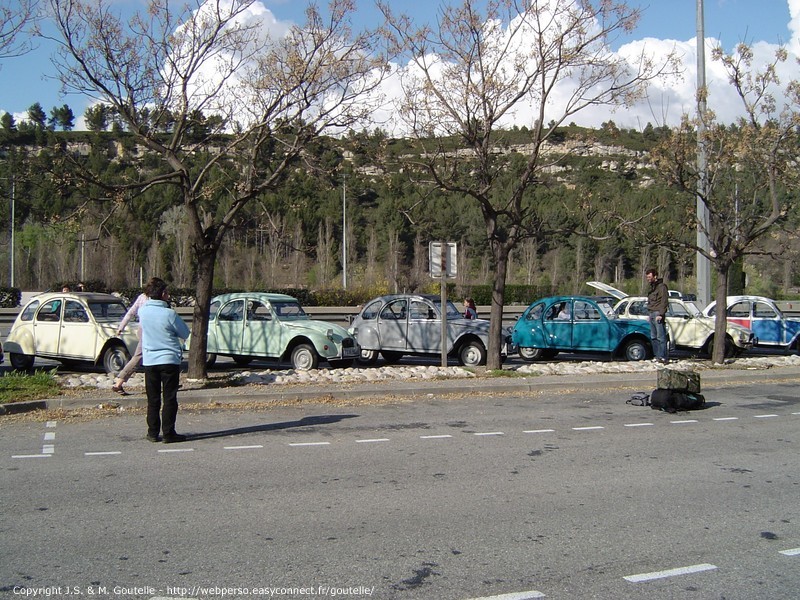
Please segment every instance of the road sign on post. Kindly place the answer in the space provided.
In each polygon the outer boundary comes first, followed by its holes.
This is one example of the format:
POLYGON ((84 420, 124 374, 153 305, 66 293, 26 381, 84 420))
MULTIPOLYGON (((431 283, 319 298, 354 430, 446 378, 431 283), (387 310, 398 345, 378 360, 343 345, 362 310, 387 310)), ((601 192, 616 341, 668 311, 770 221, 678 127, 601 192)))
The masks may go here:
POLYGON ((457 244, 453 242, 430 242, 429 256, 430 274, 432 278, 441 278, 443 272, 446 278, 455 278, 457 274, 457 244))
POLYGON ((455 278, 457 271, 457 261, 456 242, 430 242, 429 259, 431 278, 440 278, 441 314, 441 367, 447 367, 447 295, 446 278, 455 278))

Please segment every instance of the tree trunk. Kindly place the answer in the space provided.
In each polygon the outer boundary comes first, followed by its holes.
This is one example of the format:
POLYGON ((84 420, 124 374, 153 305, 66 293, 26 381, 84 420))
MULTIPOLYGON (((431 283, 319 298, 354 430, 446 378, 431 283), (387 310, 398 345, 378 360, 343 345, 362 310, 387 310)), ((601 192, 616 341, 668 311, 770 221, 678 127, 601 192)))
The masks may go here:
POLYGON ((715 293, 716 307, 714 340, 715 340, 713 351, 711 359, 714 364, 723 364, 725 359, 725 343, 727 323, 727 298, 728 276, 729 264, 716 264, 717 282, 715 293))
POLYGON ((188 359, 188 379, 203 380, 207 378, 206 359, 210 302, 213 289, 214 271, 217 254, 217 249, 213 247, 207 247, 197 254, 197 261, 196 303, 193 310, 192 339, 188 359))
POLYGON ((502 368, 501 351, 504 340, 503 314, 504 300, 504 293, 506 285, 509 251, 505 245, 497 244, 493 250, 495 262, 495 269, 492 290, 492 297, 490 313, 489 346, 487 350, 487 368, 493 370, 502 368))

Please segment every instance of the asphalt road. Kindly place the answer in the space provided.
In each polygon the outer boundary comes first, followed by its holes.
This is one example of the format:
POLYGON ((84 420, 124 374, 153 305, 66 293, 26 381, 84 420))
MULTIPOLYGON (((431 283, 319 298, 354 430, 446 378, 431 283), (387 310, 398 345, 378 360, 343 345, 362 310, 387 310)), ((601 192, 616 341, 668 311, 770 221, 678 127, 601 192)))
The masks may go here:
POLYGON ((710 599, 796 598, 800 583, 800 475, 797 464, 800 405, 796 382, 707 389, 708 409, 673 415, 625 404, 629 389, 521 396, 467 396, 454 400, 359 406, 304 405, 259 411, 180 412, 177 429, 192 436, 185 444, 167 445, 146 442, 143 416, 120 416, 89 421, 0 421, 0 507, 0 597, 207 598, 301 598, 316 597, 462 600, 476 598, 710 599))

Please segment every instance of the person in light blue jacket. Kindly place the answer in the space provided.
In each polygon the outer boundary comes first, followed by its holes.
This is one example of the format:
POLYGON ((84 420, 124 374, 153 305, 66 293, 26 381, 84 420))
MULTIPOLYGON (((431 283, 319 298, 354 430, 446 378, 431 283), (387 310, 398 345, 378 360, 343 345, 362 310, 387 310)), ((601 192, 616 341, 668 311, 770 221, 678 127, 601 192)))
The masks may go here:
POLYGON ((169 305, 169 294, 166 282, 154 276, 144 290, 149 299, 139 308, 138 315, 142 333, 142 361, 145 371, 145 386, 148 400, 147 417, 147 439, 153 442, 161 441, 162 437, 158 433, 163 433, 163 443, 172 443, 184 441, 186 436, 176 433, 175 426, 178 409, 177 396, 182 356, 182 341, 189 337, 190 332, 186 323, 169 305))

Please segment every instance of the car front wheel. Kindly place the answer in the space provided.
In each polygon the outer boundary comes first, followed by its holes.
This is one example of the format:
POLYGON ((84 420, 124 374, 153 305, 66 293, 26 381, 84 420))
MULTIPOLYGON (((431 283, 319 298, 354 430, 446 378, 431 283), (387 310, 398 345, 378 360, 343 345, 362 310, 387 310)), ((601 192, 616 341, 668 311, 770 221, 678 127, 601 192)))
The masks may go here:
POLYGON ((127 363, 130 359, 130 355, 127 350, 127 349, 120 345, 112 345, 107 348, 103 355, 103 366, 106 373, 116 375, 127 363))
POLYGON ((519 347, 518 351, 520 356, 523 360, 531 362, 540 360, 545 358, 545 350, 539 348, 519 347))
POLYGON ((474 367, 482 365, 486 363, 486 350, 480 341, 473 340, 463 345, 459 353, 460 365, 468 367, 474 367))
POLYGON ((15 353, 9 353, 9 359, 11 364, 14 369, 19 370, 28 370, 33 366, 34 362, 34 356, 30 355, 15 353))
POLYGON ((245 366, 251 363, 254 358, 250 356, 238 355, 233 355, 233 359, 236 364, 241 366, 245 366))
POLYGON ((213 367, 216 362, 217 358, 217 354, 215 353, 207 353, 206 355, 206 359, 205 363, 207 369, 213 367))
POLYGON ((292 366, 295 370, 304 371, 312 370, 316 368, 318 364, 318 356, 313 346, 306 344, 300 344, 292 350, 291 359, 292 366))
POLYGON ((380 353, 376 350, 370 350, 362 348, 359 356, 357 359, 358 363, 366 366, 370 366, 374 365, 377 361, 380 353))
POLYGON ((647 344, 640 340, 631 340, 626 345, 624 349, 624 354, 627 361, 639 361, 647 359, 649 355, 649 350, 647 344))

